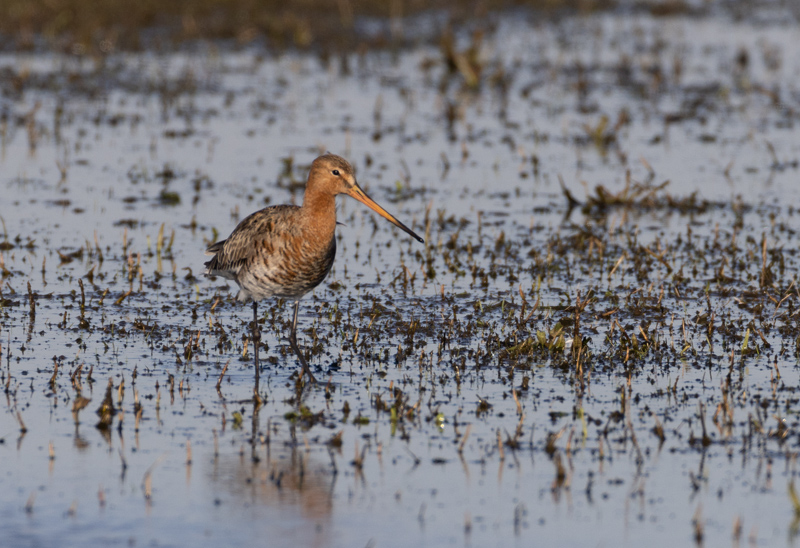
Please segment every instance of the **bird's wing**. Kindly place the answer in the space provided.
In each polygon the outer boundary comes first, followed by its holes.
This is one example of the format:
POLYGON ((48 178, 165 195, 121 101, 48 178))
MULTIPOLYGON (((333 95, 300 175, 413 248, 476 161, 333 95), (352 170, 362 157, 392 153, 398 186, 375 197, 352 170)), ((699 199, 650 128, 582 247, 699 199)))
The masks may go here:
POLYGON ((273 249, 279 247, 279 241, 284 233, 291 230, 291 224, 284 221, 299 206, 281 205, 266 208, 253 213, 240 222, 227 239, 219 241, 209 246, 206 250, 206 255, 213 255, 212 259, 205 264, 207 274, 212 275, 227 273, 236 273, 254 257, 259 249, 273 249))

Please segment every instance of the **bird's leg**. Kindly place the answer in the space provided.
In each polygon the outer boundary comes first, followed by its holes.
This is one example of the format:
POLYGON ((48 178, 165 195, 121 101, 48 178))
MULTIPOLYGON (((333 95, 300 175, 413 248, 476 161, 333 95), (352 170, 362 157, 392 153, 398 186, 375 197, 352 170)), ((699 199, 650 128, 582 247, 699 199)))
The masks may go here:
POLYGON ((257 301, 253 300, 253 323, 252 334, 254 349, 253 353, 254 355, 256 390, 257 390, 260 374, 259 362, 258 358, 259 350, 260 334, 258 326, 257 301))
POLYGON ((295 302, 293 319, 290 336, 290 345, 300 360, 303 370, 312 382, 316 383, 316 380, 314 376, 311 372, 305 359, 299 349, 296 339, 296 330, 299 307, 299 300, 295 302))

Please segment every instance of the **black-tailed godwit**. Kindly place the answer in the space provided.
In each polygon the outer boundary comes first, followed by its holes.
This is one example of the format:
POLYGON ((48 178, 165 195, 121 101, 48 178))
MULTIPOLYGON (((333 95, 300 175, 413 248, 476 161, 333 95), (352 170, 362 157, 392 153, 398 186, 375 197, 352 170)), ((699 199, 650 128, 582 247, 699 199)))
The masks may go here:
POLYGON ((216 242, 207 248, 206 254, 214 257, 205 264, 205 276, 220 276, 235 281, 239 287, 238 301, 253 300, 253 327, 254 361, 257 380, 259 375, 258 350, 259 340, 257 304, 259 300, 270 297, 278 297, 294 301, 294 311, 289 341, 309 379, 316 381, 297 345, 296 331, 300 299, 324 280, 332 266, 336 250, 335 233, 336 223, 335 196, 339 194, 349 195, 364 204, 420 242, 422 238, 391 215, 369 197, 357 183, 351 164, 339 155, 326 154, 314 160, 310 169, 302 206, 282 205, 267 207, 250 215, 240 222, 227 239, 216 242))

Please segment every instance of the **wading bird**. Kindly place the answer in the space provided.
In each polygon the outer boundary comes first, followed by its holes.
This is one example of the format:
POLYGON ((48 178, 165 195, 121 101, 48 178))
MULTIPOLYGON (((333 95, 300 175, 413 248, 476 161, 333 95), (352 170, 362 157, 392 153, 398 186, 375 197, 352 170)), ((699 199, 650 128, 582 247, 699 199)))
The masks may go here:
POLYGON ((253 300, 253 332, 255 375, 259 379, 258 346, 260 339, 258 324, 257 304, 260 299, 276 297, 294 301, 294 311, 289 341, 310 381, 316 381, 297 345, 296 331, 300 299, 323 281, 332 267, 336 250, 335 234, 336 224, 335 195, 346 194, 361 202, 420 242, 422 238, 386 211, 369 197, 357 183, 351 164, 339 155, 325 154, 315 159, 311 166, 305 191, 302 206, 282 205, 267 207, 250 215, 240 222, 227 239, 214 243, 207 248, 206 254, 214 257, 205 264, 205 276, 220 276, 235 281, 239 287, 238 301, 253 300))

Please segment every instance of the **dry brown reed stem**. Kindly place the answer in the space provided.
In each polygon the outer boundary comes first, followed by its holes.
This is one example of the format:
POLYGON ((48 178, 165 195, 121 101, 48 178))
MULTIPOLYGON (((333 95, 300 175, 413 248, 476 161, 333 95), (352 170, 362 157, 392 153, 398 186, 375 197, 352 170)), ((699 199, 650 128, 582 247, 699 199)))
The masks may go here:
POLYGON ((230 362, 230 360, 228 360, 224 366, 216 384, 216 389, 219 393, 220 391, 220 387, 230 362))

